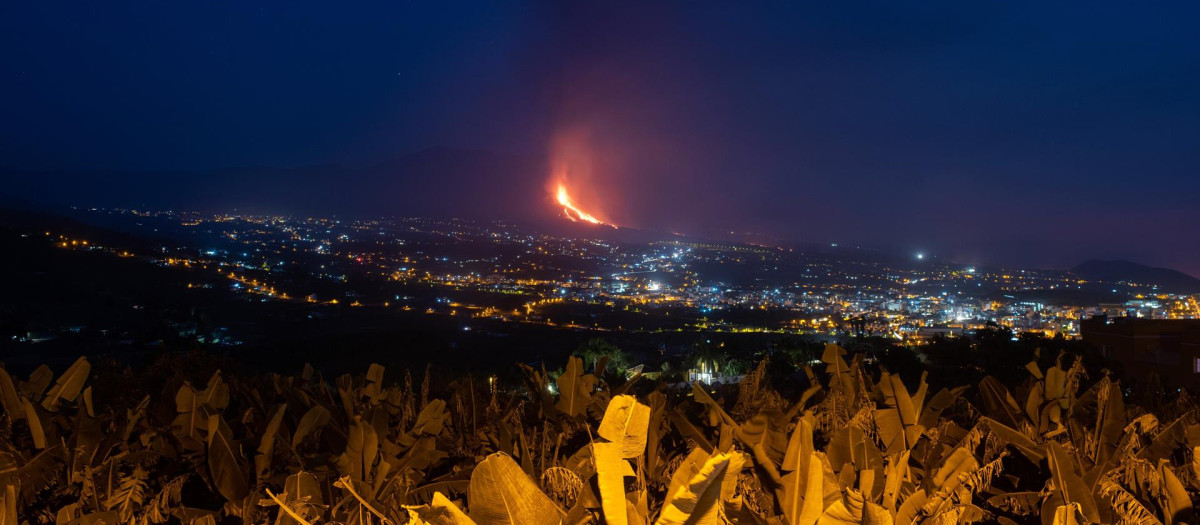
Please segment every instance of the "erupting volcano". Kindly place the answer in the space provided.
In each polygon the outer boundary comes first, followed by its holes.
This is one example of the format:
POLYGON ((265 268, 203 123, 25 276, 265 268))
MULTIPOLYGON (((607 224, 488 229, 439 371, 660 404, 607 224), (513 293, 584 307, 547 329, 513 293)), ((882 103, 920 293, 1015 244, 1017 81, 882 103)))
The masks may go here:
POLYGON ((572 201, 564 184, 559 183, 557 187, 556 198, 557 202, 563 207, 563 215, 568 219, 574 222, 586 222, 599 225, 604 225, 616 228, 615 225, 605 222, 582 210, 572 201))
POLYGON ((557 132, 553 140, 550 161, 551 170, 545 188, 561 208, 561 215, 572 222, 608 226, 615 229, 619 226, 602 219, 606 215, 593 207, 597 201, 596 196, 604 197, 604 193, 596 194, 597 180, 594 176, 593 151, 586 129, 581 127, 568 127, 557 132), (576 196, 584 196, 583 201, 590 209, 591 213, 583 210, 580 203, 570 197, 570 190, 577 191, 576 196))

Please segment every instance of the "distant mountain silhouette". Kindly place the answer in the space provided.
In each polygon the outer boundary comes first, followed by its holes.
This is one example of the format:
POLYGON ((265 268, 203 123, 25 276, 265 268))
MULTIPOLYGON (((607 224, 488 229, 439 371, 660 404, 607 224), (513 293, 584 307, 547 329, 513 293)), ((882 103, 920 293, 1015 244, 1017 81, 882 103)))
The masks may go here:
POLYGON ((5 172, 13 182, 8 191, 25 200, 44 204, 227 212, 307 214, 358 216, 414 216, 520 220, 544 220, 554 213, 545 186, 547 172, 541 159, 476 150, 435 147, 364 167, 324 165, 283 168, 256 166, 197 171, 159 171, 137 172, 98 171, 86 172, 5 172))
POLYGON ((1173 269, 1152 267, 1124 260, 1089 260, 1069 270, 1085 279, 1109 282, 1127 281, 1140 283, 1155 284, 1168 291, 1179 293, 1195 293, 1200 292, 1200 279, 1173 269))

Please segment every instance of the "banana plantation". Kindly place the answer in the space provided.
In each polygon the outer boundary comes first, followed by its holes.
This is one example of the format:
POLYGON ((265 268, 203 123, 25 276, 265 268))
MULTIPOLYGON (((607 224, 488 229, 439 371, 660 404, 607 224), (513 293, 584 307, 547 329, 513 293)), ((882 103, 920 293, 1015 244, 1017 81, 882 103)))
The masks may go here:
POLYGON ((1115 378, 1087 372, 1077 358, 1064 354, 1049 368, 1030 362, 1022 384, 1004 384, 990 375, 977 383, 933 390, 924 377, 908 383, 833 344, 826 346, 819 365, 803 369, 807 380, 786 397, 771 382, 764 359, 736 385, 669 385, 636 376, 624 381, 604 380, 604 362, 591 366, 572 356, 559 374, 520 364, 521 384, 504 384, 493 376, 437 381, 372 364, 364 373, 327 379, 307 365, 295 376, 213 374, 205 381, 179 382, 160 392, 100 396, 92 364, 84 357, 58 373, 44 366, 18 378, 0 368, 0 525, 198 524, 357 525, 757 524, 796 525, 1003 523, 1060 525, 1095 523, 1152 524, 1198 523, 1194 507, 1200 493, 1200 404, 1183 391, 1149 409, 1131 403, 1115 378))

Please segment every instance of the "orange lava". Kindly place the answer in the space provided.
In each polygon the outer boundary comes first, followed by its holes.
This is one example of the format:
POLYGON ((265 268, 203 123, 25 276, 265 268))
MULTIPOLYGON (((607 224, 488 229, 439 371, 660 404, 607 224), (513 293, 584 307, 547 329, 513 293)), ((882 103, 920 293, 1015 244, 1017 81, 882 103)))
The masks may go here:
POLYGON ((557 188, 556 198, 558 203, 563 207, 563 214, 570 220, 574 222, 586 222, 599 225, 604 225, 616 228, 616 226, 603 221, 577 207, 569 196, 565 185, 560 183, 557 188))

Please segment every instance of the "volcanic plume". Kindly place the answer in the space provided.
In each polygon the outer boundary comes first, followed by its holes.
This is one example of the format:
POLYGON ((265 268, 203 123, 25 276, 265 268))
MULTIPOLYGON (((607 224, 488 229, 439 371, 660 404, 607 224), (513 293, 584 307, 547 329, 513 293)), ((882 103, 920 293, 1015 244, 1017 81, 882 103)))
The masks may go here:
POLYGON ((552 145, 551 172, 547 185, 547 189, 561 210, 561 214, 572 222, 588 223, 616 228, 618 227, 604 218, 604 214, 592 208, 597 199, 597 193, 593 191, 595 182, 593 175, 592 148, 586 133, 578 129, 558 133, 552 145), (585 203, 591 211, 584 211, 583 206, 578 199, 581 194, 585 203), (576 197, 572 198, 571 191, 575 192, 576 197))

